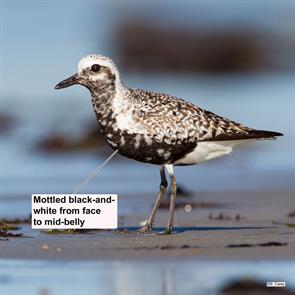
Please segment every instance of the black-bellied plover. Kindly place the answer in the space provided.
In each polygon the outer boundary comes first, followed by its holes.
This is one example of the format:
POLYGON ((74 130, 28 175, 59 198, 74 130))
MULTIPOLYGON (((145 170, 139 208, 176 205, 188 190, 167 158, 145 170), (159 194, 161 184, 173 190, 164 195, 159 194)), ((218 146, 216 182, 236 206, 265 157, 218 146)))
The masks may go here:
POLYGON ((177 188, 173 169, 173 165, 194 165, 222 156, 230 154, 236 145, 254 140, 274 138, 283 134, 276 132, 253 129, 217 115, 176 97, 166 94, 131 88, 126 88, 121 81, 118 69, 110 58, 99 55, 90 55, 83 58, 78 64, 78 73, 57 84, 55 88, 59 89, 79 84, 88 88, 91 93, 93 108, 102 131, 108 144, 122 155, 129 158, 142 162, 159 165, 161 178, 160 190, 150 216, 143 227, 139 229, 139 233, 151 231, 154 221, 155 215, 167 187, 166 170, 170 178, 170 204, 168 225, 165 233, 171 233, 173 226, 174 207, 177 188))

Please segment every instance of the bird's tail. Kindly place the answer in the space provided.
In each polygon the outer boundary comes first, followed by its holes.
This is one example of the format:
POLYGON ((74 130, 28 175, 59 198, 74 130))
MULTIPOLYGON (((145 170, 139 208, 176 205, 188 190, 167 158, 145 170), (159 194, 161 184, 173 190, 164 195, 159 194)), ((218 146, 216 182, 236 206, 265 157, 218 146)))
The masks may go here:
POLYGON ((257 139, 261 138, 261 139, 265 138, 265 139, 269 138, 270 139, 275 138, 279 136, 283 136, 283 134, 278 132, 262 130, 252 130, 249 134, 248 136, 252 138, 257 138, 257 139))

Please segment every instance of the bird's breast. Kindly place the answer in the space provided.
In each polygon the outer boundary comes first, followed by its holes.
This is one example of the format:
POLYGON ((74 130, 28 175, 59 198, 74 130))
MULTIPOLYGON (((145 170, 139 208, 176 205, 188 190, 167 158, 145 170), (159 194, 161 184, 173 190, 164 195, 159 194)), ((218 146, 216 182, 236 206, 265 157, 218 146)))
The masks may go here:
POLYGON ((150 135, 145 133, 139 133, 133 132, 129 130, 117 128, 116 123, 114 128, 110 126, 104 129, 104 134, 106 139, 109 144, 113 149, 117 149, 119 153, 126 157, 142 162, 154 164, 161 164, 172 163, 184 156, 185 154, 194 149, 197 143, 171 143, 169 144, 164 141, 158 141, 150 135))
POLYGON ((167 134, 161 134, 159 137, 159 132, 154 133, 149 130, 147 126, 140 121, 137 116, 133 116, 134 110, 130 109, 125 112, 116 113, 112 111, 110 112, 106 112, 100 116, 99 123, 102 131, 108 143, 113 149, 117 149, 119 153, 126 157, 142 162, 154 164, 161 164, 172 163, 184 156, 187 153, 194 149, 196 142, 188 141, 178 141, 174 140, 167 134))

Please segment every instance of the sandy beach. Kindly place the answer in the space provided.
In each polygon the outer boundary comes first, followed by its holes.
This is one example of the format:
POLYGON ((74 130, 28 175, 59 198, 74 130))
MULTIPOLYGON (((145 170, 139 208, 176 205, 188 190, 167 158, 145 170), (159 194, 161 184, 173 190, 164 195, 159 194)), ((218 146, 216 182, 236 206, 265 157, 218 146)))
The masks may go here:
MULTIPOLYGON (((15 237, 0 241, 0 258, 28 259, 39 260, 98 260, 113 259, 117 260, 158 259, 165 259, 181 257, 204 260, 238 260, 242 259, 253 260, 286 260, 295 258, 294 218, 292 213, 294 208, 294 198, 292 192, 264 192, 243 192, 199 193, 190 198, 178 198, 178 208, 175 215, 175 232, 171 235, 161 235, 167 218, 167 209, 160 209, 157 216, 157 221, 153 232, 149 234, 137 235, 136 230, 146 217, 152 204, 153 198, 142 197, 141 204, 136 213, 127 215, 119 215, 119 229, 110 231, 102 230, 89 231, 78 233, 50 233, 38 230, 32 230, 30 224, 20 224, 20 229, 12 233, 22 233, 24 237, 15 237)), ((121 201, 138 202, 139 196, 120 196, 121 201)))

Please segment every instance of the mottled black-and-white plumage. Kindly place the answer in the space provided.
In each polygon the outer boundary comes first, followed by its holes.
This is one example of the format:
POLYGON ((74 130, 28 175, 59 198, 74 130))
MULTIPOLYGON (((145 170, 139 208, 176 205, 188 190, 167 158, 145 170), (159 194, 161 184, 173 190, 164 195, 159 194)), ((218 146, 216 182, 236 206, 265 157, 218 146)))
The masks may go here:
MULTIPOLYGON (((120 154, 138 161, 165 166, 170 176, 173 176, 173 165, 189 165, 198 164, 231 153, 234 146, 242 143, 259 139, 273 138, 282 134, 277 132, 256 130, 217 115, 171 95, 126 87, 122 84, 117 67, 111 59, 100 55, 89 55, 80 61, 77 74, 58 84, 55 88, 63 88, 75 84, 80 84, 88 88, 91 93, 93 106, 98 122, 107 141, 111 147, 118 150, 120 154)), ((148 220, 149 229, 153 223, 154 213, 148 220)), ((164 184, 165 173, 161 167, 161 179, 164 184)), ((168 228, 172 228, 171 223, 168 228)))

